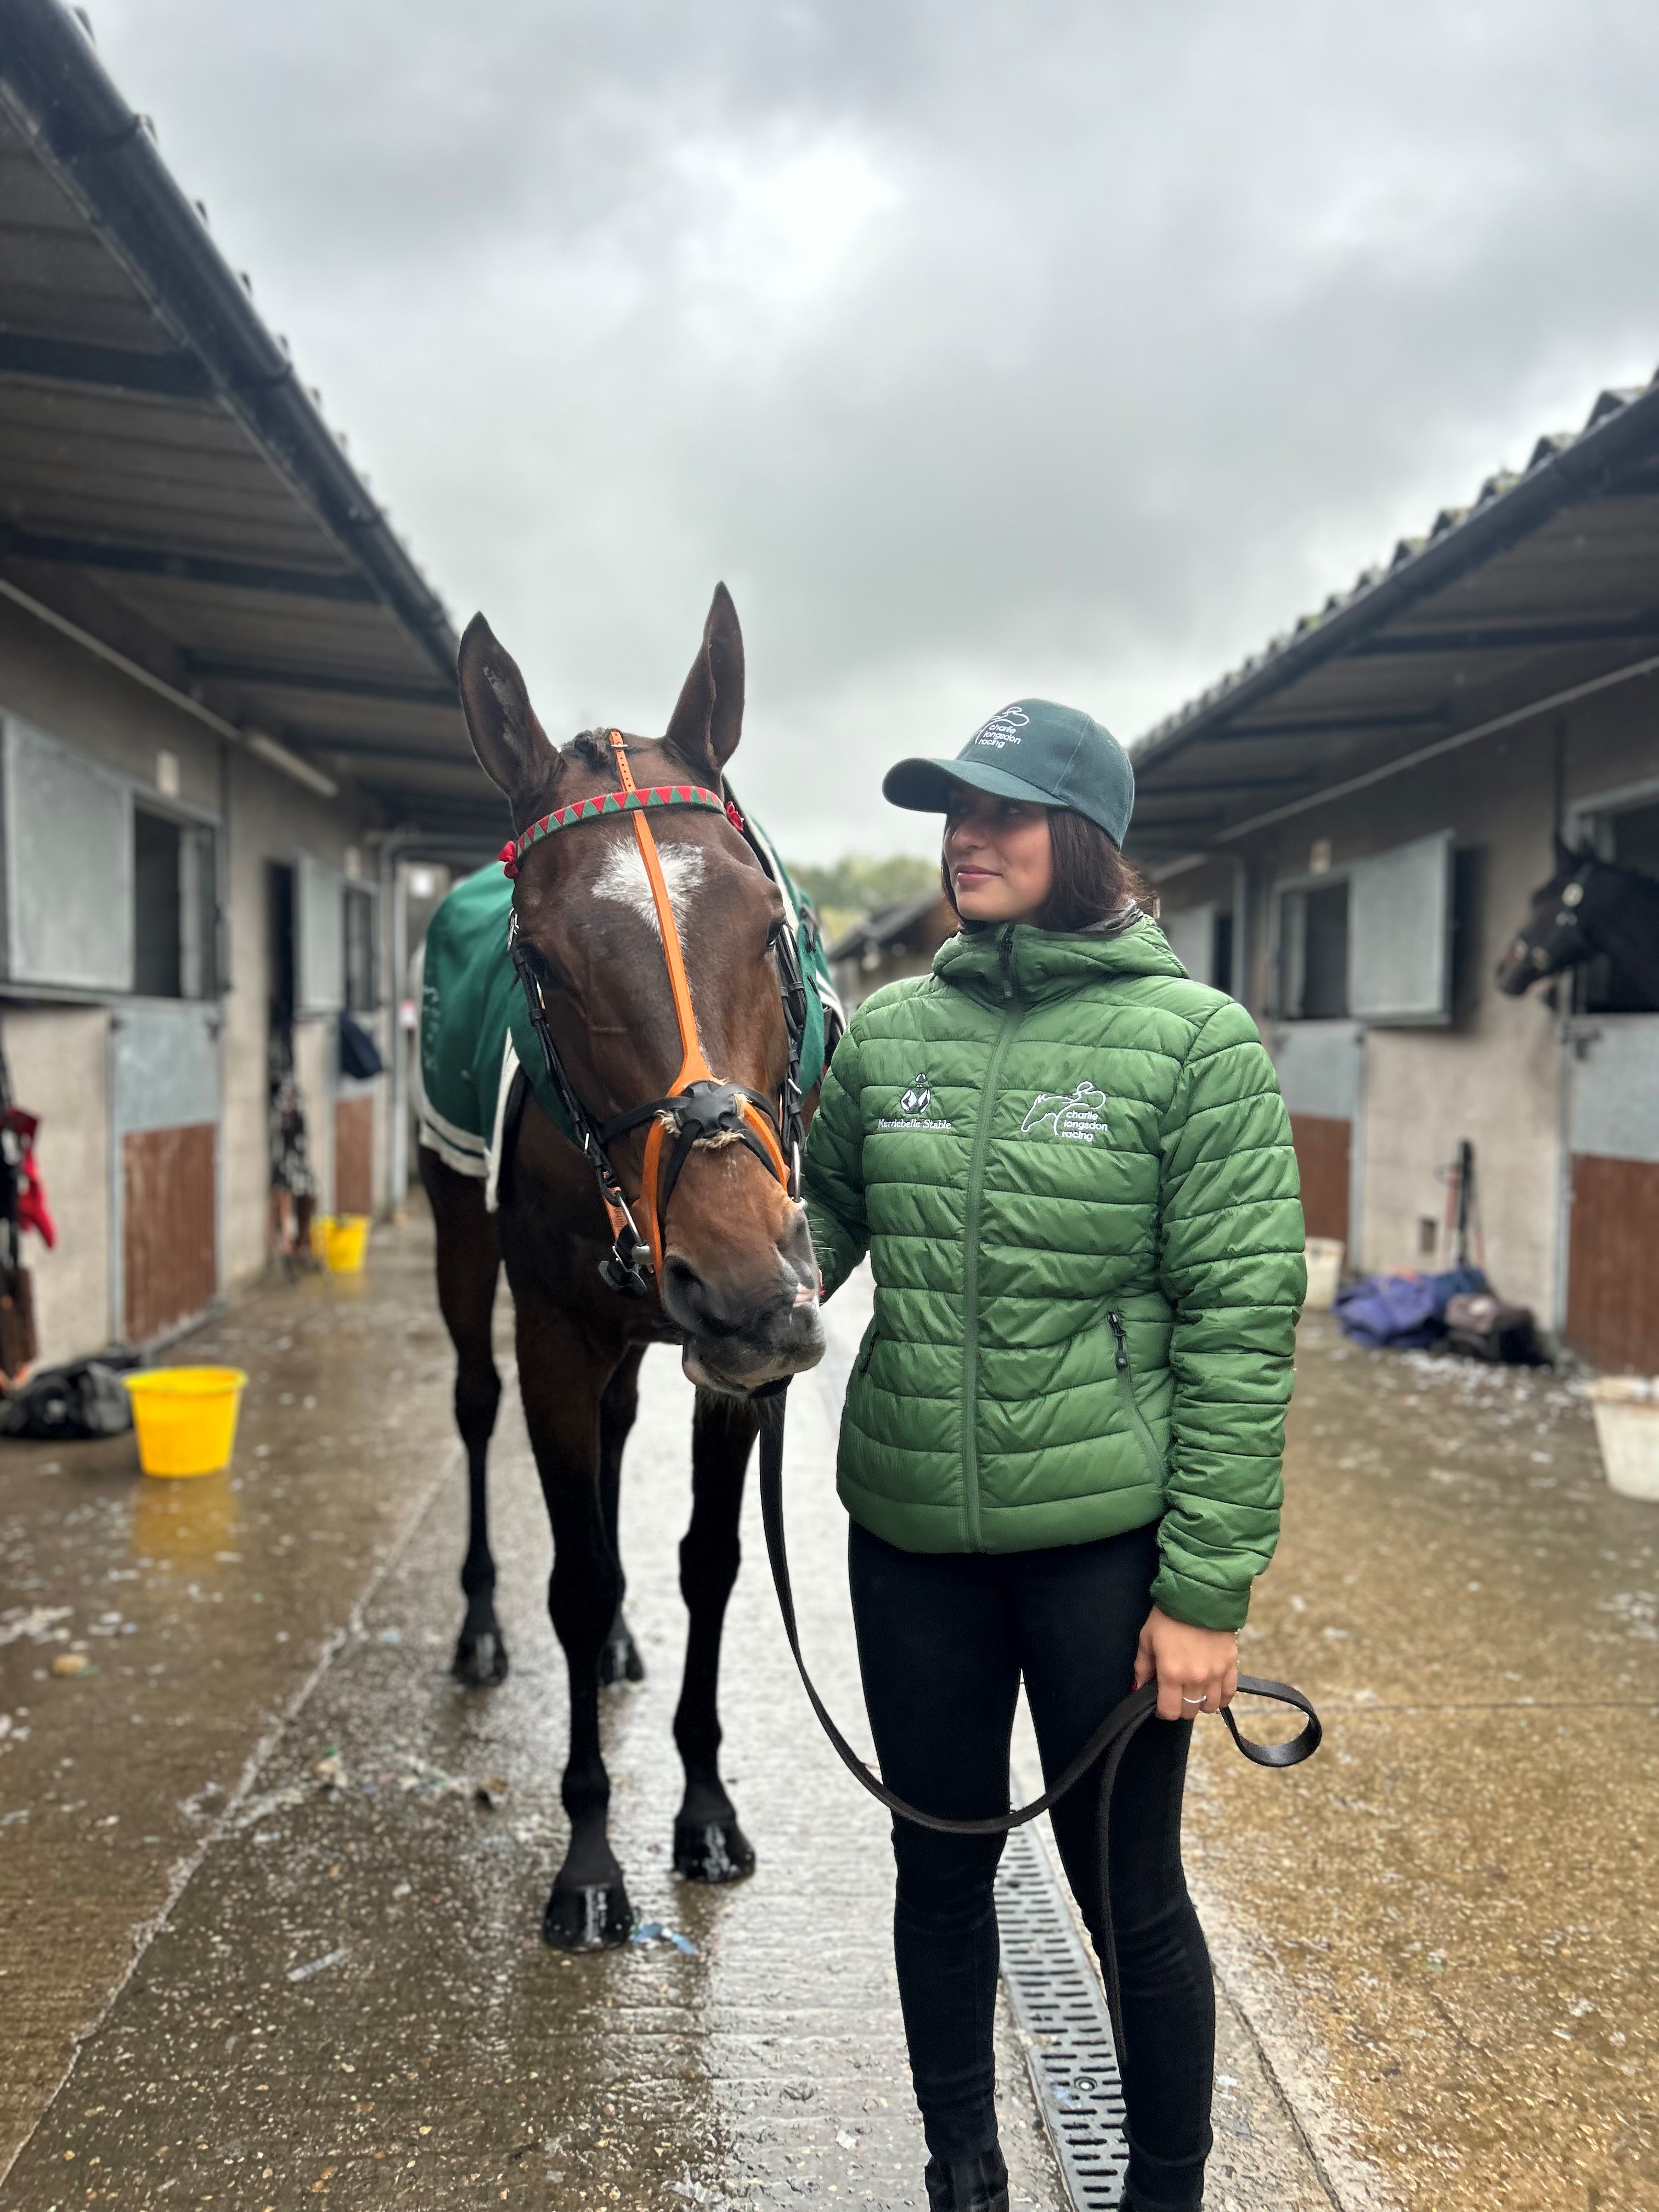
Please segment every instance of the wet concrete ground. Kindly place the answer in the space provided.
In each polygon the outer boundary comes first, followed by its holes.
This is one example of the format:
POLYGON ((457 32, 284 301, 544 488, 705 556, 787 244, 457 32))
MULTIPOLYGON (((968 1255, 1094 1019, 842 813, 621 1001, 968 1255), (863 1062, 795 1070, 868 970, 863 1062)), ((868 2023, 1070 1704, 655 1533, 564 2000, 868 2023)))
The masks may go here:
MULTIPOLYGON (((234 1470, 196 1484, 143 1481, 130 1444, 0 1449, 0 2163, 18 2153, 0 2203, 284 2206, 316 2194, 347 2205, 919 2203, 921 2161, 887 1949, 890 1879, 884 1825, 818 1741, 782 1645, 752 1510, 725 1671, 728 1774, 761 1864, 751 1883, 710 1893, 674 1881, 667 1853, 679 1778, 668 1729, 684 1632, 673 1553, 687 1507, 689 1392, 671 1355, 653 1353, 625 1483, 623 1540, 648 1682, 606 1698, 616 1835, 648 1940, 602 1959, 559 1960, 539 1942, 539 1912, 562 1844, 562 1677, 544 1611, 549 1540, 513 1395, 496 1438, 495 1497, 512 1680, 484 1697, 448 1683, 462 1513, 446 1343, 430 1301, 425 1231, 376 1236, 368 1275, 253 1297, 189 1348, 253 1372, 234 1470)), ((1214 2212, 1310 2212, 1322 2204, 1659 2207, 1645 2085, 1652 2069, 1654 1886, 1643 1855, 1654 1802, 1656 1520, 1600 1483, 1584 1405, 1552 1381, 1351 1355, 1316 1322, 1304 1335, 1285 1552, 1259 1596, 1246 1664, 1303 1682, 1328 1710, 1329 1749, 1293 1775, 1261 1774, 1202 1729, 1188 1832, 1222 1987, 1214 2212)), ((831 1475, 836 1382, 861 1323, 856 1284, 831 1306, 832 1358, 791 1398, 791 1535, 809 1651, 850 1734, 860 1717, 831 1475)), ((1064 2203, 1006 2020, 1000 2071, 1016 2203, 1054 2212, 1064 2203)))
MULTIPOLYGON (((369 1277, 251 1299, 190 1350, 245 1364, 253 1375, 232 1474, 163 1486, 135 1475, 130 1444, 7 1453, 0 1662, 0 1908, 4 1925, 4 2154, 22 2145, 0 2197, 31 2209, 87 2203, 281 2206, 316 2193, 353 2205, 918 2203, 924 2153, 910 2106, 889 1953, 890 1876, 883 1815, 858 1799, 811 1723, 778 1629, 756 1525, 726 1644, 727 1774, 762 1863, 753 1881, 714 1892, 675 1881, 667 1857, 680 1778, 669 1730, 684 1632, 674 1553, 688 1504, 690 1391, 671 1355, 652 1355, 623 1510, 632 1617, 651 1675, 606 1700, 614 1827, 646 1939, 605 1958, 561 1959, 540 1942, 540 1911, 562 1846, 563 1674, 544 1612, 550 1545, 515 1402, 506 1401, 495 1455, 496 1539, 514 1674, 501 1692, 463 1693, 446 1674, 458 1613, 463 1496, 448 1412, 449 1358, 430 1305, 428 1238, 416 1229, 374 1243, 369 1277), (74 1652, 86 1671, 57 1676, 52 1662, 74 1652)), ((791 1415, 801 1615, 842 1710, 857 1714, 825 1401, 805 1390, 791 1415)), ((1003 2022, 1004 2129, 1022 2204, 1054 2212, 1063 2203, 1010 2024, 1003 2022)))
POLYGON ((1507 2212, 1630 2212, 1658 2206, 1659 1886, 1654 1865, 1659 1778, 1659 1508, 1617 1498, 1602 1480, 1586 1402, 1557 1377, 1352 1350, 1318 1316, 1304 1324, 1288 1462, 1285 1542, 1254 1605, 1242 1656, 1249 1671, 1294 1680, 1313 1695, 1327 1721, 1327 1747, 1311 1765, 1284 1777, 1257 1774, 1205 1730, 1188 1822, 1189 1858, 1223 1979, 1251 2018, 1345 2201, 1507 2212))

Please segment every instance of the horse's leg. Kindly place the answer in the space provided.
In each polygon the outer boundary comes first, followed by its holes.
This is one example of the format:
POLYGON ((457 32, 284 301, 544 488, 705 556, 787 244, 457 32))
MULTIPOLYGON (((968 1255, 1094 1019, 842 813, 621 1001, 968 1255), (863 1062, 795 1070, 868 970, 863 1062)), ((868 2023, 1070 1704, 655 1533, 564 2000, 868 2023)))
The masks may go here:
POLYGON ((611 1379, 600 1405, 600 1488, 602 1510, 610 1544, 618 1566, 618 1607, 599 1658, 599 1680, 602 1686, 643 1680, 646 1668, 623 1615, 626 1581, 617 1536, 623 1452, 637 1413, 639 1368, 643 1356, 643 1346, 629 1352, 611 1379))
POLYGON ((451 1669, 458 1680, 472 1686, 493 1686, 507 1675, 508 1656, 495 1610, 495 1568, 488 1538, 486 1459, 501 1390, 491 1346, 493 1311, 500 1265, 498 1224, 485 1206, 482 1182, 458 1174, 424 1146, 420 1150, 420 1174, 431 1201, 437 1233, 437 1282, 441 1310, 458 1355, 453 1407, 468 1466, 469 1536, 459 1581, 467 1604, 451 1669))
POLYGON ((621 1577, 604 1515, 599 1481, 600 1407, 611 1370, 567 1316, 531 1292, 517 1301, 517 1340, 521 1397, 552 1528, 555 1559, 548 1592, 550 1619, 567 1661, 569 1688, 569 1742, 561 1793, 569 1825, 569 1844, 544 1911, 544 1938, 561 1950, 589 1950, 622 1944, 632 1932, 632 1912, 621 1870, 608 1838, 609 1780, 600 1747, 599 1718, 599 1656, 617 1614, 621 1577))
POLYGON ((739 1825, 719 1771, 718 1683, 723 1621, 740 1559, 739 1522, 746 1467, 758 1425, 752 1407, 699 1390, 694 1415, 692 1457, 693 1504, 690 1522, 680 1549, 681 1590, 690 1615, 686 1662, 674 1733, 685 1771, 685 1794, 674 1826, 673 1863, 681 1875, 708 1882, 734 1881, 753 1871, 756 1856, 739 1825))

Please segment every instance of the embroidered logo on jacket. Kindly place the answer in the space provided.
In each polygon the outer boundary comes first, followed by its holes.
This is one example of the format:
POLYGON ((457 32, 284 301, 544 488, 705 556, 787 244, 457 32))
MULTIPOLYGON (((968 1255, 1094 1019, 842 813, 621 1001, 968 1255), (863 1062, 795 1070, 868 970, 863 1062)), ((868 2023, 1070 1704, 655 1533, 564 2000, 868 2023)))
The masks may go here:
POLYGON ((973 742, 976 745, 985 745, 1000 751, 1003 747, 1020 743, 1019 732, 1029 723, 1029 716, 1018 706, 1009 706, 990 719, 976 733, 973 742))
POLYGON ((1105 1094, 1091 1083, 1085 1079, 1071 1095, 1038 1094, 1021 1126, 1022 1135, 1034 1134, 1046 1127, 1055 1138, 1092 1145, 1097 1136, 1105 1136, 1109 1142, 1110 1132, 1105 1109, 1107 1103, 1105 1094))
POLYGON ((876 1127, 886 1131, 915 1130, 950 1131, 952 1126, 947 1119, 935 1114, 930 1082, 925 1072, 917 1075, 900 1098, 897 1117, 879 1118, 876 1127))

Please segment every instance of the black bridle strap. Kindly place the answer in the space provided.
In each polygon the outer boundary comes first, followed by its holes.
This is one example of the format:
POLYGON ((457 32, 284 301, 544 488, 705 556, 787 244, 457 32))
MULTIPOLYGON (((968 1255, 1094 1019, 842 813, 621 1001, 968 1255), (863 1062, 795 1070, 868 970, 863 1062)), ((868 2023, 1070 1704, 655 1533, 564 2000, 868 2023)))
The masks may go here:
MULTIPOLYGON (((1109 1846, 1111 1799, 1118 1770, 1131 1740, 1155 1712, 1158 1689, 1152 1681, 1133 1692, 1112 1709, 1048 1789, 1030 1803, 1003 1814, 963 1820, 927 1814, 898 1796, 874 1776, 840 1731, 807 1671, 801 1650, 785 1540, 782 1474, 787 1382, 758 1392, 760 1495, 766 1543, 786 1637, 809 1701, 835 1751, 860 1784, 897 1816, 927 1829, 956 1834, 1000 1835, 1029 1823, 1048 1811, 1100 1762, 1098 1833, 1099 1917, 1103 1936, 1102 1966, 1120 2064, 1125 2047, 1118 1971, 1111 1919, 1109 1846)), ((1301 1692, 1281 1682, 1240 1674, 1238 1691, 1292 1706, 1306 1717, 1302 1732, 1285 1743, 1260 1745, 1242 1734, 1230 1708, 1221 1713, 1237 1749, 1258 1765, 1283 1768, 1299 1764, 1318 1750, 1323 1730, 1313 1706, 1301 1692)))
MULTIPOLYGON (((658 1145, 647 1141, 646 1181, 659 1188, 641 1192, 642 1207, 657 1236, 682 1171, 696 1145, 737 1137, 784 1186, 791 1199, 799 1199, 803 1094, 800 1081, 807 1007, 799 949, 787 921, 775 926, 769 940, 777 969, 789 1053, 780 1099, 775 1102, 745 1086, 707 1077, 692 1080, 673 1093, 601 1121, 587 1109, 562 1064, 550 1031, 541 962, 519 933, 516 908, 509 921, 508 947, 549 1079, 580 1149, 593 1170, 613 1231, 612 1249, 599 1271, 612 1289, 634 1297, 646 1294, 644 1264, 651 1256, 609 1157, 611 1143, 633 1130, 661 1120, 675 1137, 668 1161, 654 1178, 650 1171, 658 1145)), ((585 801, 548 818, 502 854, 507 874, 516 876, 521 850, 548 829, 567 827, 566 820, 601 819, 612 810, 608 803, 589 808, 585 801)), ((769 879, 776 881, 772 862, 728 797, 718 802, 769 879)), ((704 802, 711 793, 654 790, 636 797, 640 805, 704 802)), ((671 911, 662 908, 659 915, 665 950, 672 935, 670 980, 683 956, 671 911)), ((630 793, 625 746, 614 731, 611 738, 630 793)), ((641 849, 652 846, 648 832, 639 823, 641 849)))

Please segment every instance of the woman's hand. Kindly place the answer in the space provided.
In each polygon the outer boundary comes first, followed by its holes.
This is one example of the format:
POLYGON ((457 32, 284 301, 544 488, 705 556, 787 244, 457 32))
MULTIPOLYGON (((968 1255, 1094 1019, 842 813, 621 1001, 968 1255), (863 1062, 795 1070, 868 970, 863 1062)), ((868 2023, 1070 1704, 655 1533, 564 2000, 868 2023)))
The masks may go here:
POLYGON ((1216 1713, 1231 1701, 1237 1689, 1237 1639, 1234 1632, 1207 1630, 1176 1620, 1155 1606, 1140 1632, 1133 1682, 1137 1689, 1155 1678, 1158 1685, 1158 1715, 1164 1720, 1192 1719, 1200 1711, 1216 1713))

